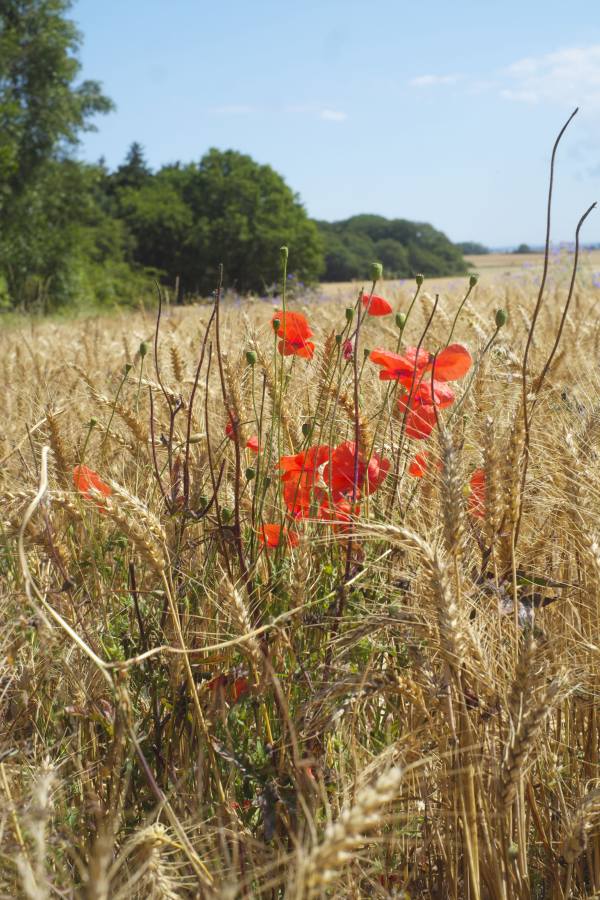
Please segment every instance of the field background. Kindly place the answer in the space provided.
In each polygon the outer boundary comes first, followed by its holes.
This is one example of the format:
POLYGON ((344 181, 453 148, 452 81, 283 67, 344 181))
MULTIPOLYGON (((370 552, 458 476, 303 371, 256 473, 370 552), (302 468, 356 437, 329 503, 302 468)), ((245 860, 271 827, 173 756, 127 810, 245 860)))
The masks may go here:
MULTIPOLYGON (((427 440, 409 440, 393 397, 359 347, 360 375, 340 355, 334 334, 350 334, 344 308, 355 300, 356 285, 289 298, 290 307, 309 316, 316 348, 313 361, 277 354, 270 323, 276 303, 224 297, 217 334, 211 302, 164 308, 158 343, 158 375, 152 353, 156 309, 75 320, 23 320, 0 335, 3 375, 0 489, 2 504, 2 698, 0 878, 5 896, 111 898, 359 897, 556 898, 595 896, 600 889, 598 694, 600 598, 598 523, 600 431, 598 290, 593 283, 597 255, 585 255, 558 351, 541 379, 559 327, 572 260, 567 252, 555 256, 526 368, 529 439, 524 432, 522 362, 536 297, 540 259, 477 258, 481 279, 462 307, 468 280, 425 281, 402 335, 402 345, 443 349, 460 309, 453 336, 473 354, 474 368, 455 388, 456 405, 439 411, 444 425, 427 440), (358 424, 360 443, 393 465, 379 489, 364 498, 355 520, 286 519, 276 459, 315 444, 354 441, 358 424), (183 515, 181 475, 194 374, 208 326, 207 350, 190 415, 190 510, 203 515, 183 515), (264 522, 285 523, 299 543, 266 550, 257 540, 264 522), (85 459, 109 496, 75 490, 73 471, 85 459), (480 515, 473 515, 473 475, 479 471, 487 484, 480 515), (422 479, 411 477, 407 466, 423 450, 431 454, 422 479), (241 423, 238 443, 224 437, 230 409, 241 423), (49 447, 47 492, 34 499, 44 478, 44 447, 49 447), (244 443, 257 431, 263 443, 258 457, 244 443), (505 309, 509 322, 497 328, 497 308, 505 309)), ((392 316, 362 321, 360 347, 396 347, 399 329, 392 316)), ((377 287, 398 312, 408 312, 415 285, 384 283, 377 287)))

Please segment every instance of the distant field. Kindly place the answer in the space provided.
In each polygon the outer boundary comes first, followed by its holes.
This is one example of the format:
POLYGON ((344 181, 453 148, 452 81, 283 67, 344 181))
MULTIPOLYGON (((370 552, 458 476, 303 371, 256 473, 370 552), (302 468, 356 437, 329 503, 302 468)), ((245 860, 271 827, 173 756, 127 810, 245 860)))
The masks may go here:
MULTIPOLYGON (((543 262, 543 253, 519 254, 490 253, 483 255, 468 255, 464 257, 472 267, 472 271, 479 274, 482 285, 497 281, 510 279, 527 283, 539 276, 543 262)), ((600 250, 582 251, 579 271, 583 277, 590 277, 596 270, 600 271, 600 250)), ((550 259, 551 273, 561 275, 569 274, 573 254, 561 249, 560 253, 553 253, 550 259)), ((321 288, 328 297, 343 297, 352 293, 361 286, 357 282, 342 282, 338 283, 323 284, 321 288)), ((444 291, 456 289, 465 280, 461 275, 448 277, 427 279, 425 286, 430 291, 437 289, 444 291)), ((406 286, 412 287, 412 280, 405 279, 386 283, 388 289, 400 289, 406 286)))

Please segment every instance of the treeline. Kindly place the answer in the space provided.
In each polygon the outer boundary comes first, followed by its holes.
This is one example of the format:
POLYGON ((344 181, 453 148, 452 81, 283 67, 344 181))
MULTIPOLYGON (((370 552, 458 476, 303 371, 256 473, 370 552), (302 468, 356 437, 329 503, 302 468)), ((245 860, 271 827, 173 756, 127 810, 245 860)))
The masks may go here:
POLYGON ((279 246, 289 245, 291 271, 304 283, 364 278, 373 259, 382 261, 388 277, 458 274, 467 270, 460 250, 431 225, 364 215, 333 223, 311 221, 298 196, 272 168, 236 151, 211 149, 198 162, 174 163, 152 172, 138 143, 133 143, 122 165, 111 172, 102 161, 94 165, 76 160, 73 153, 82 131, 89 130, 94 116, 113 109, 97 82, 75 83, 80 67, 77 56, 81 37, 67 16, 71 0, 2 0, 0 7, 0 308, 48 309, 65 304, 112 304, 133 302, 150 287, 152 277, 170 285, 178 284, 181 295, 206 295, 216 287, 220 262, 224 266, 225 286, 241 292, 267 293, 279 275, 279 246))

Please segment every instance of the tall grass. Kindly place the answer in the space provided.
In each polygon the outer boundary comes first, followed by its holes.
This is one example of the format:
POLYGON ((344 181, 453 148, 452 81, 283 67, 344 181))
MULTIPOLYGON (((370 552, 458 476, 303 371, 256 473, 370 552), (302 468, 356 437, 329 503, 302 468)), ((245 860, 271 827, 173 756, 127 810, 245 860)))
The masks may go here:
POLYGON ((70 323, 39 322, 0 335, 2 429, 0 444, 2 651, 0 765, 0 878, 4 896, 36 898, 317 897, 585 898, 600 893, 599 709, 600 639, 600 436, 598 299, 584 270, 570 284, 550 266, 542 304, 526 282, 469 286, 458 296, 431 297, 426 284, 385 293, 399 317, 369 318, 360 302, 286 303, 310 317, 314 359, 280 356, 271 323, 274 308, 224 302, 182 310, 163 307, 159 329, 148 313, 70 323), (395 382, 383 382, 365 350, 419 346, 431 351, 433 365, 451 336, 471 351, 475 363, 427 440, 411 439, 395 382), (278 460, 317 445, 335 447, 348 440, 390 470, 368 497, 355 486, 333 514, 290 519, 278 460), (282 525, 295 539, 269 548, 261 540, 264 525, 282 525), (425 449, 429 452, 421 479, 410 476, 408 464, 425 449), (72 476, 85 466, 97 474, 90 488, 72 476), (246 446, 257 435, 258 453, 246 446))

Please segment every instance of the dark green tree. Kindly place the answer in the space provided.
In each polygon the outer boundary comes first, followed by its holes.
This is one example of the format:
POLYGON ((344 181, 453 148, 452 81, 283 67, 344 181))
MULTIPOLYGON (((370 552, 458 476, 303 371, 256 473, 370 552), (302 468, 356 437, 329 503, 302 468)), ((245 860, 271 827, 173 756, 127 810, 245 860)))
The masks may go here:
POLYGON ((160 270, 171 283, 179 275, 186 292, 206 294, 214 290, 217 281, 219 264, 223 262, 226 285, 242 292, 263 292, 276 281, 280 271, 279 247, 284 243, 290 247, 290 269, 304 282, 314 282, 322 271, 323 260, 318 228, 308 217, 298 197, 270 166, 257 164, 251 157, 232 150, 223 151, 212 149, 196 164, 167 166, 162 169, 139 190, 125 189, 118 196, 121 213, 135 240, 134 260, 143 266, 160 270))
POLYGON ((65 17, 71 5, 69 0, 2 0, 0 7, 0 267, 13 302, 22 302, 28 281, 37 277, 58 287, 73 255, 74 229, 78 219, 78 197, 63 188, 72 183, 73 168, 61 164, 77 141, 81 131, 93 127, 90 120, 94 114, 107 112, 112 106, 95 81, 75 82, 80 69, 77 53, 80 45, 80 36, 74 24, 65 17), (63 241, 56 235, 64 220, 64 205, 70 198, 72 203, 67 256, 62 255, 59 248, 63 241))
POLYGON ((375 215, 358 215, 346 220, 332 223, 318 222, 323 242, 326 266, 324 279, 333 281, 365 278, 370 260, 381 259, 388 277, 409 277, 419 273, 429 276, 436 276, 466 273, 467 268, 460 249, 449 241, 445 235, 427 223, 417 223, 402 219, 391 220, 375 215))

